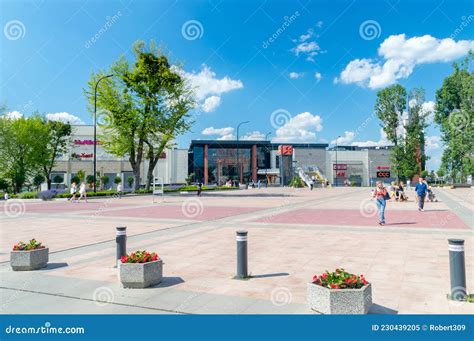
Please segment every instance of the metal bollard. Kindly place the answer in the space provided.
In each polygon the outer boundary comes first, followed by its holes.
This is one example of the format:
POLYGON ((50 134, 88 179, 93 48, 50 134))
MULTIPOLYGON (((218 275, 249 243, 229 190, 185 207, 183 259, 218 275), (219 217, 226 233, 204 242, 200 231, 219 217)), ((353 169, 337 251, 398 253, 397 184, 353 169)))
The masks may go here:
POLYGON ((119 266, 121 261, 121 257, 126 255, 126 242, 127 238, 126 233, 126 227, 116 227, 116 260, 117 260, 116 264, 117 268, 119 266))
POLYGON ((236 278, 239 279, 248 278, 248 269, 247 246, 247 237, 248 231, 236 231, 237 251, 237 273, 236 278))
POLYGON ((448 247, 449 252, 450 272, 451 291, 450 295, 450 299, 458 301, 462 301, 466 299, 467 294, 466 287, 465 258, 464 245, 464 240, 460 239, 448 239, 449 246, 448 247))

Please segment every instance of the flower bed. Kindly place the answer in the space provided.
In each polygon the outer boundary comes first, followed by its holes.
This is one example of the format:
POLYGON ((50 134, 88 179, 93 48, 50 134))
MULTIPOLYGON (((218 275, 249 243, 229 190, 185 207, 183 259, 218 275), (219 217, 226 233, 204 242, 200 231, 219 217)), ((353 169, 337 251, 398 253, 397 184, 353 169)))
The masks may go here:
POLYGON ((160 283, 162 279, 163 267, 163 263, 162 261, 155 252, 150 253, 144 250, 145 251, 137 251, 122 257, 120 267, 120 280, 124 288, 144 288, 155 285, 160 283))
POLYGON ((13 246, 13 249, 10 255, 10 265, 14 271, 25 271, 36 270, 42 268, 46 266, 49 259, 49 249, 43 246, 41 242, 37 242, 35 239, 31 239, 28 244, 21 241, 13 246))
POLYGON ((372 303, 371 284, 365 279, 364 275, 355 275, 347 272, 342 268, 332 272, 327 271, 319 276, 317 275, 313 276, 312 282, 308 284, 308 299, 311 309, 324 314, 366 314, 369 310, 372 303))

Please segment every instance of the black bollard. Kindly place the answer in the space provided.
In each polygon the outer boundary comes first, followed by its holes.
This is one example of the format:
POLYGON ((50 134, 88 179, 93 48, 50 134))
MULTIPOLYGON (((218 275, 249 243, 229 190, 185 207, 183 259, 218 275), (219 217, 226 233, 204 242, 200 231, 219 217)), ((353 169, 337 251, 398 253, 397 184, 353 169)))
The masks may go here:
POLYGON ((121 261, 121 257, 126 255, 126 242, 127 238, 126 233, 126 227, 116 227, 116 261, 117 259, 116 266, 118 267, 121 261))
POLYGON ((248 231, 236 231, 237 251, 237 273, 236 278, 239 279, 248 278, 248 269, 247 246, 247 237, 248 231))
POLYGON ((466 287, 465 258, 464 245, 464 240, 460 239, 448 239, 449 246, 448 247, 449 252, 450 270, 451 291, 450 295, 450 299, 458 301, 462 301, 466 299, 467 294, 466 287))

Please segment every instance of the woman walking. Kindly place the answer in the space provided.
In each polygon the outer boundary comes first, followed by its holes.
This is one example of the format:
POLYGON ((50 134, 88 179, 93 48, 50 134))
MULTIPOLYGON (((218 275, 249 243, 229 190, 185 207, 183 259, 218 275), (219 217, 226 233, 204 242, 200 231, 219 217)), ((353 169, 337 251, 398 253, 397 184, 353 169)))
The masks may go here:
POLYGON ((377 207, 379 211, 379 225, 384 225, 385 223, 385 219, 384 212, 385 214, 386 201, 389 197, 388 191, 387 190, 383 185, 382 181, 377 181, 375 190, 373 192, 373 196, 376 200, 377 207))
POLYGON ((82 182, 80 186, 79 192, 80 196, 78 200, 79 203, 81 199, 82 198, 84 197, 86 204, 87 202, 86 186, 84 182, 82 182))
POLYGON ((77 187, 76 183, 74 181, 71 185, 70 191, 71 197, 70 199, 71 203, 74 203, 76 199, 77 187))

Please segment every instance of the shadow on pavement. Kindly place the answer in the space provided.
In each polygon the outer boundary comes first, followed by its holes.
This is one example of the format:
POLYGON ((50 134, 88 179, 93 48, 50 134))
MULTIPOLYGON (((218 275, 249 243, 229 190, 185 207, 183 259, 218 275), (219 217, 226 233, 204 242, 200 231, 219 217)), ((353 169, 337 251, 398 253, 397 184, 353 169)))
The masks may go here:
POLYGON ((289 273, 281 272, 283 273, 273 273, 267 274, 255 275, 251 275, 250 278, 263 278, 274 277, 289 276, 289 273))
POLYGON ((41 269, 39 269, 39 271, 43 271, 56 269, 58 268, 67 267, 68 265, 68 263, 63 262, 61 263, 48 263, 47 266, 41 269))
POLYGON ((168 287, 184 283, 184 280, 180 277, 163 277, 161 282, 158 284, 148 288, 161 288, 168 287))
POLYGON ((371 307, 369 311, 369 314, 398 314, 398 311, 393 309, 382 306, 374 303, 371 307))

